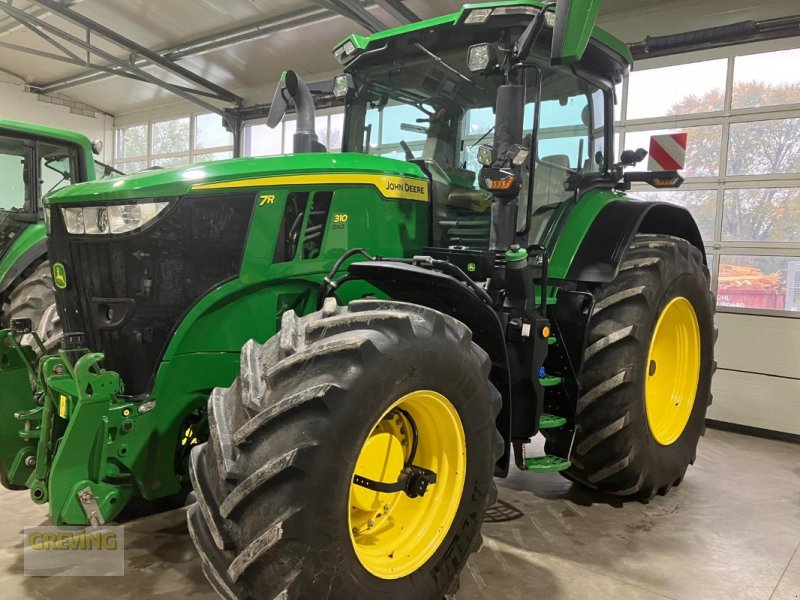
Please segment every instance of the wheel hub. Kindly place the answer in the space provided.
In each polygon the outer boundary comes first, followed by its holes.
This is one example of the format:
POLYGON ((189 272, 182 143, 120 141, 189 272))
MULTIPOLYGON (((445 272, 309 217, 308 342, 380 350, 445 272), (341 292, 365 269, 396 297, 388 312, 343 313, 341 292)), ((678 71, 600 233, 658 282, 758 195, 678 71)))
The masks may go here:
POLYGON ((675 297, 663 309, 654 328, 647 360, 647 375, 645 383, 645 403, 648 422, 653 437, 660 445, 670 445, 680 437, 689 421, 696 395, 700 370, 700 334, 697 316, 691 303, 685 297, 675 297))
POLYGON ((430 558, 441 544, 453 521, 462 497, 466 472, 466 438, 459 416, 452 404, 443 395, 430 391, 418 391, 404 396, 386 411, 363 443, 354 470, 350 490, 349 520, 351 540, 358 559, 367 571, 381 579, 397 579, 415 572, 430 558))

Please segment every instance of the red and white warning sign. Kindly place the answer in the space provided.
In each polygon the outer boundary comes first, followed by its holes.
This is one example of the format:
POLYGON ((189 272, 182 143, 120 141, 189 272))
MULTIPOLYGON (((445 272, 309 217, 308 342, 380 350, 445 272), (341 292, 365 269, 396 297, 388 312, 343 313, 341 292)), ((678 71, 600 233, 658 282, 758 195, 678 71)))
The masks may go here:
POLYGON ((673 134, 659 135, 651 136, 650 141, 648 168, 649 171, 671 171, 684 169, 685 161, 688 133, 675 133, 673 134))

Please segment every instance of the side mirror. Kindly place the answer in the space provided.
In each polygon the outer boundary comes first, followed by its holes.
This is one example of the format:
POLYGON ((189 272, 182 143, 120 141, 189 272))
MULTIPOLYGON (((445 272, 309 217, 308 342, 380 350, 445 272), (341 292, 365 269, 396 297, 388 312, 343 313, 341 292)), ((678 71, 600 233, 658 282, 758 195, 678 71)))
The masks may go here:
POLYGON ((556 64, 569 64, 579 61, 583 55, 596 22, 600 6, 600 0, 557 0, 551 51, 551 63, 556 64))

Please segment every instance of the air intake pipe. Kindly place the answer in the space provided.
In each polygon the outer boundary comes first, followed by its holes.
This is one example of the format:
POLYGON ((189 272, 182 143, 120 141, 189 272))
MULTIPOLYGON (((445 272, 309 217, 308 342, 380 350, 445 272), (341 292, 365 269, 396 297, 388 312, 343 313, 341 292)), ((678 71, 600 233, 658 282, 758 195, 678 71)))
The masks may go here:
POLYGON ((307 85, 297 73, 292 70, 284 72, 276 90, 267 119, 267 125, 271 128, 275 128, 281 121, 287 112, 290 98, 294 103, 297 115, 297 125, 293 140, 293 153, 325 152, 327 147, 319 142, 315 130, 315 106, 313 97, 307 85))

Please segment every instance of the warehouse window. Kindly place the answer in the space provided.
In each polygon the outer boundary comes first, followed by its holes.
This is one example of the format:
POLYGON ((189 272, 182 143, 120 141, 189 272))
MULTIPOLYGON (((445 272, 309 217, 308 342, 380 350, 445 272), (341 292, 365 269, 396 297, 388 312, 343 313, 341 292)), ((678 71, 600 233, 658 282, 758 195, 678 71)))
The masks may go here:
POLYGON ((160 167, 165 168, 233 157, 233 135, 224 128, 221 116, 213 113, 206 113, 171 119, 161 120, 115 129, 115 149, 114 164, 116 168, 126 173, 134 173, 150 167, 160 167))
POLYGON ((224 127, 221 117, 213 113, 209 113, 195 116, 195 128, 194 147, 197 149, 202 149, 206 150, 210 149, 231 147, 233 143, 233 134, 224 127))
POLYGON ((146 167, 148 160, 148 125, 144 124, 116 130, 115 164, 116 168, 126 173, 135 172, 146 167))
POLYGON ((793 119, 765 120, 752 122, 732 123, 730 127, 728 170, 728 175, 764 175, 790 173, 800 173, 800 118, 793 119))
MULTIPOLYGON (((242 156, 268 156, 293 153, 293 137, 296 130, 296 118, 292 116, 286 118, 274 129, 269 128, 263 123, 253 123, 245 126, 243 133, 242 156)), ((341 150, 344 119, 344 113, 339 110, 335 112, 318 113, 315 120, 315 131, 320 142, 326 146, 329 151, 337 151, 341 150)))
POLYGON ((628 105, 628 119, 636 119, 681 114, 688 114, 717 111, 724 109, 724 95, 727 66, 727 59, 722 59, 643 70, 636 70, 631 73, 629 80, 628 105), (691 94, 686 94, 686 90, 691 90, 691 94))
POLYGON ((650 135, 682 131, 689 135, 684 175, 686 182, 679 190, 657 191, 637 184, 631 194, 644 200, 660 199, 687 208, 697 220, 707 251, 720 311, 800 316, 800 72, 786 67, 800 61, 797 38, 640 61, 623 86, 617 125, 623 149, 648 148, 650 135))
POLYGON ((797 65, 800 61, 800 48, 736 57, 734 67, 734 81, 732 103, 733 109, 752 108, 800 103, 800 73, 795 69, 787 69, 787 65, 797 65))
POLYGON ((726 189, 724 193, 724 206, 722 224, 722 239, 726 241, 747 242, 774 242, 797 243, 800 232, 800 188, 757 188, 753 189, 726 189))

